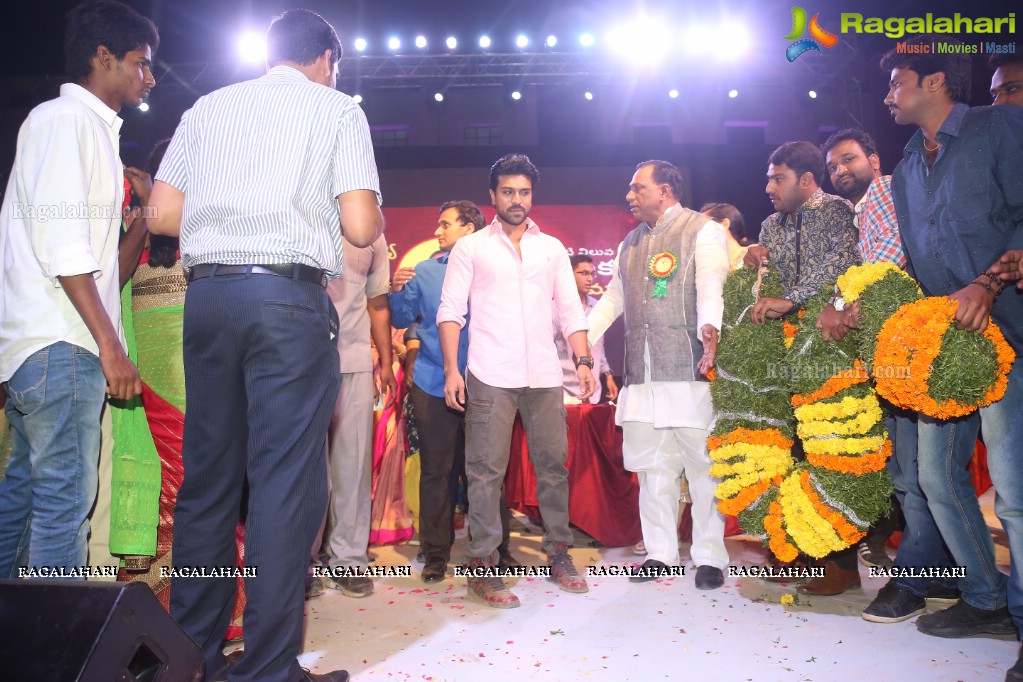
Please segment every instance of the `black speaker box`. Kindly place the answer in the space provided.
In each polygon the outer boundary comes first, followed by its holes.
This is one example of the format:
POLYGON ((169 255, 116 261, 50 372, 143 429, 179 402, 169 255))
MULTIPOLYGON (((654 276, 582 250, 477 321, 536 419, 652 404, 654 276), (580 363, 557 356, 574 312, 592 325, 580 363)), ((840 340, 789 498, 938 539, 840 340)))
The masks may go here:
POLYGON ((137 582, 124 583, 35 580, 0 580, 0 679, 22 682, 196 682, 202 678, 202 656, 199 647, 178 627, 145 584, 137 582))

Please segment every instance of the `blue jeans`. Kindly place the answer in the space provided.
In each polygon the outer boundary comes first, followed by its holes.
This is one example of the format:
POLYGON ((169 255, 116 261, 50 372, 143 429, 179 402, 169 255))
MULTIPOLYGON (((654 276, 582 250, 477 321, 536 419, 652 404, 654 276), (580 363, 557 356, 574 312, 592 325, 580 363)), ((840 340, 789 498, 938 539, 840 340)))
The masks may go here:
POLYGON ((30 355, 6 383, 8 399, 5 411, 12 429, 13 448, 5 477, 0 484, 0 577, 17 577, 17 567, 83 566, 87 563, 88 514, 96 498, 100 441, 100 418, 105 399, 105 379, 97 356, 83 348, 63 342, 57 342, 30 355))
MULTIPOLYGON (((898 551, 893 564, 898 568, 951 567, 954 563, 928 506, 928 501, 921 489, 918 467, 918 419, 916 413, 911 413, 886 405, 889 412, 887 426, 893 445, 893 454, 888 463, 888 468, 905 523, 898 551)), ((893 579, 895 583, 907 588, 921 598, 934 580, 930 578, 901 576, 893 579)), ((956 585, 956 580, 951 578, 937 581, 952 586, 956 585)))
POLYGON ((919 432, 920 485, 936 523, 957 564, 966 568, 966 576, 958 581, 963 600, 977 608, 992 610, 1008 605, 1017 627, 1023 626, 1023 575, 1019 572, 1023 561, 1023 416, 1023 363, 1017 361, 1009 376, 1007 392, 1002 400, 961 419, 941 421, 921 417, 919 432), (983 432, 991 477, 997 491, 995 509, 1009 540, 1011 571, 1007 586, 1006 576, 996 568, 992 537, 983 517, 967 466, 974 450, 979 429, 983 432))

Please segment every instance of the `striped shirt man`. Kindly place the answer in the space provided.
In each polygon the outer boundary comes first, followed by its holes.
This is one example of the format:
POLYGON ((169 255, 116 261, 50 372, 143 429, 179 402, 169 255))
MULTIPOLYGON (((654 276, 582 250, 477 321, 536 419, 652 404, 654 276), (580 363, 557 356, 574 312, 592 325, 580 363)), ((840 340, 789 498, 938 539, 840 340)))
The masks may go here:
POLYGON ((156 178, 186 193, 181 226, 182 263, 187 269, 199 264, 216 263, 232 265, 299 263, 321 269, 332 279, 341 273, 343 249, 337 195, 354 190, 373 190, 379 199, 379 181, 366 116, 350 96, 312 82, 290 66, 276 65, 263 77, 223 88, 199 99, 193 108, 184 114, 156 178))

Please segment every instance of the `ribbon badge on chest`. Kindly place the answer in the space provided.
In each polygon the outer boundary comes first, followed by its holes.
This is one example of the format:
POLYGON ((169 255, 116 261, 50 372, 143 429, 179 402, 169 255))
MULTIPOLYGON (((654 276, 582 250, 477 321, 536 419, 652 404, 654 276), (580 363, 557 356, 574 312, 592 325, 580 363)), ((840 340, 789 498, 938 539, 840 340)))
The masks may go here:
POLYGON ((656 254, 650 259, 649 270, 655 281, 653 296, 657 298, 667 298, 667 280, 676 272, 678 265, 678 259, 670 250, 656 254))

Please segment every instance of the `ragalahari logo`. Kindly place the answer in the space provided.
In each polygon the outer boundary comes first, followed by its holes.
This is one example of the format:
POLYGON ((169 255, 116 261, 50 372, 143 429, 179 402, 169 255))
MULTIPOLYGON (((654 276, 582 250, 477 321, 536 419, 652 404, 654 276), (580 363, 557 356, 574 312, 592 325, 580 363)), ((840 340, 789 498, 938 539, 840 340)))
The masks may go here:
POLYGON ((821 46, 831 48, 839 41, 838 37, 824 29, 818 23, 819 14, 815 14, 807 24, 807 12, 802 7, 792 7, 792 31, 783 39, 788 40, 796 40, 786 50, 786 57, 790 63, 803 54, 809 51, 821 52, 821 46), (811 38, 799 39, 807 30, 811 38))

